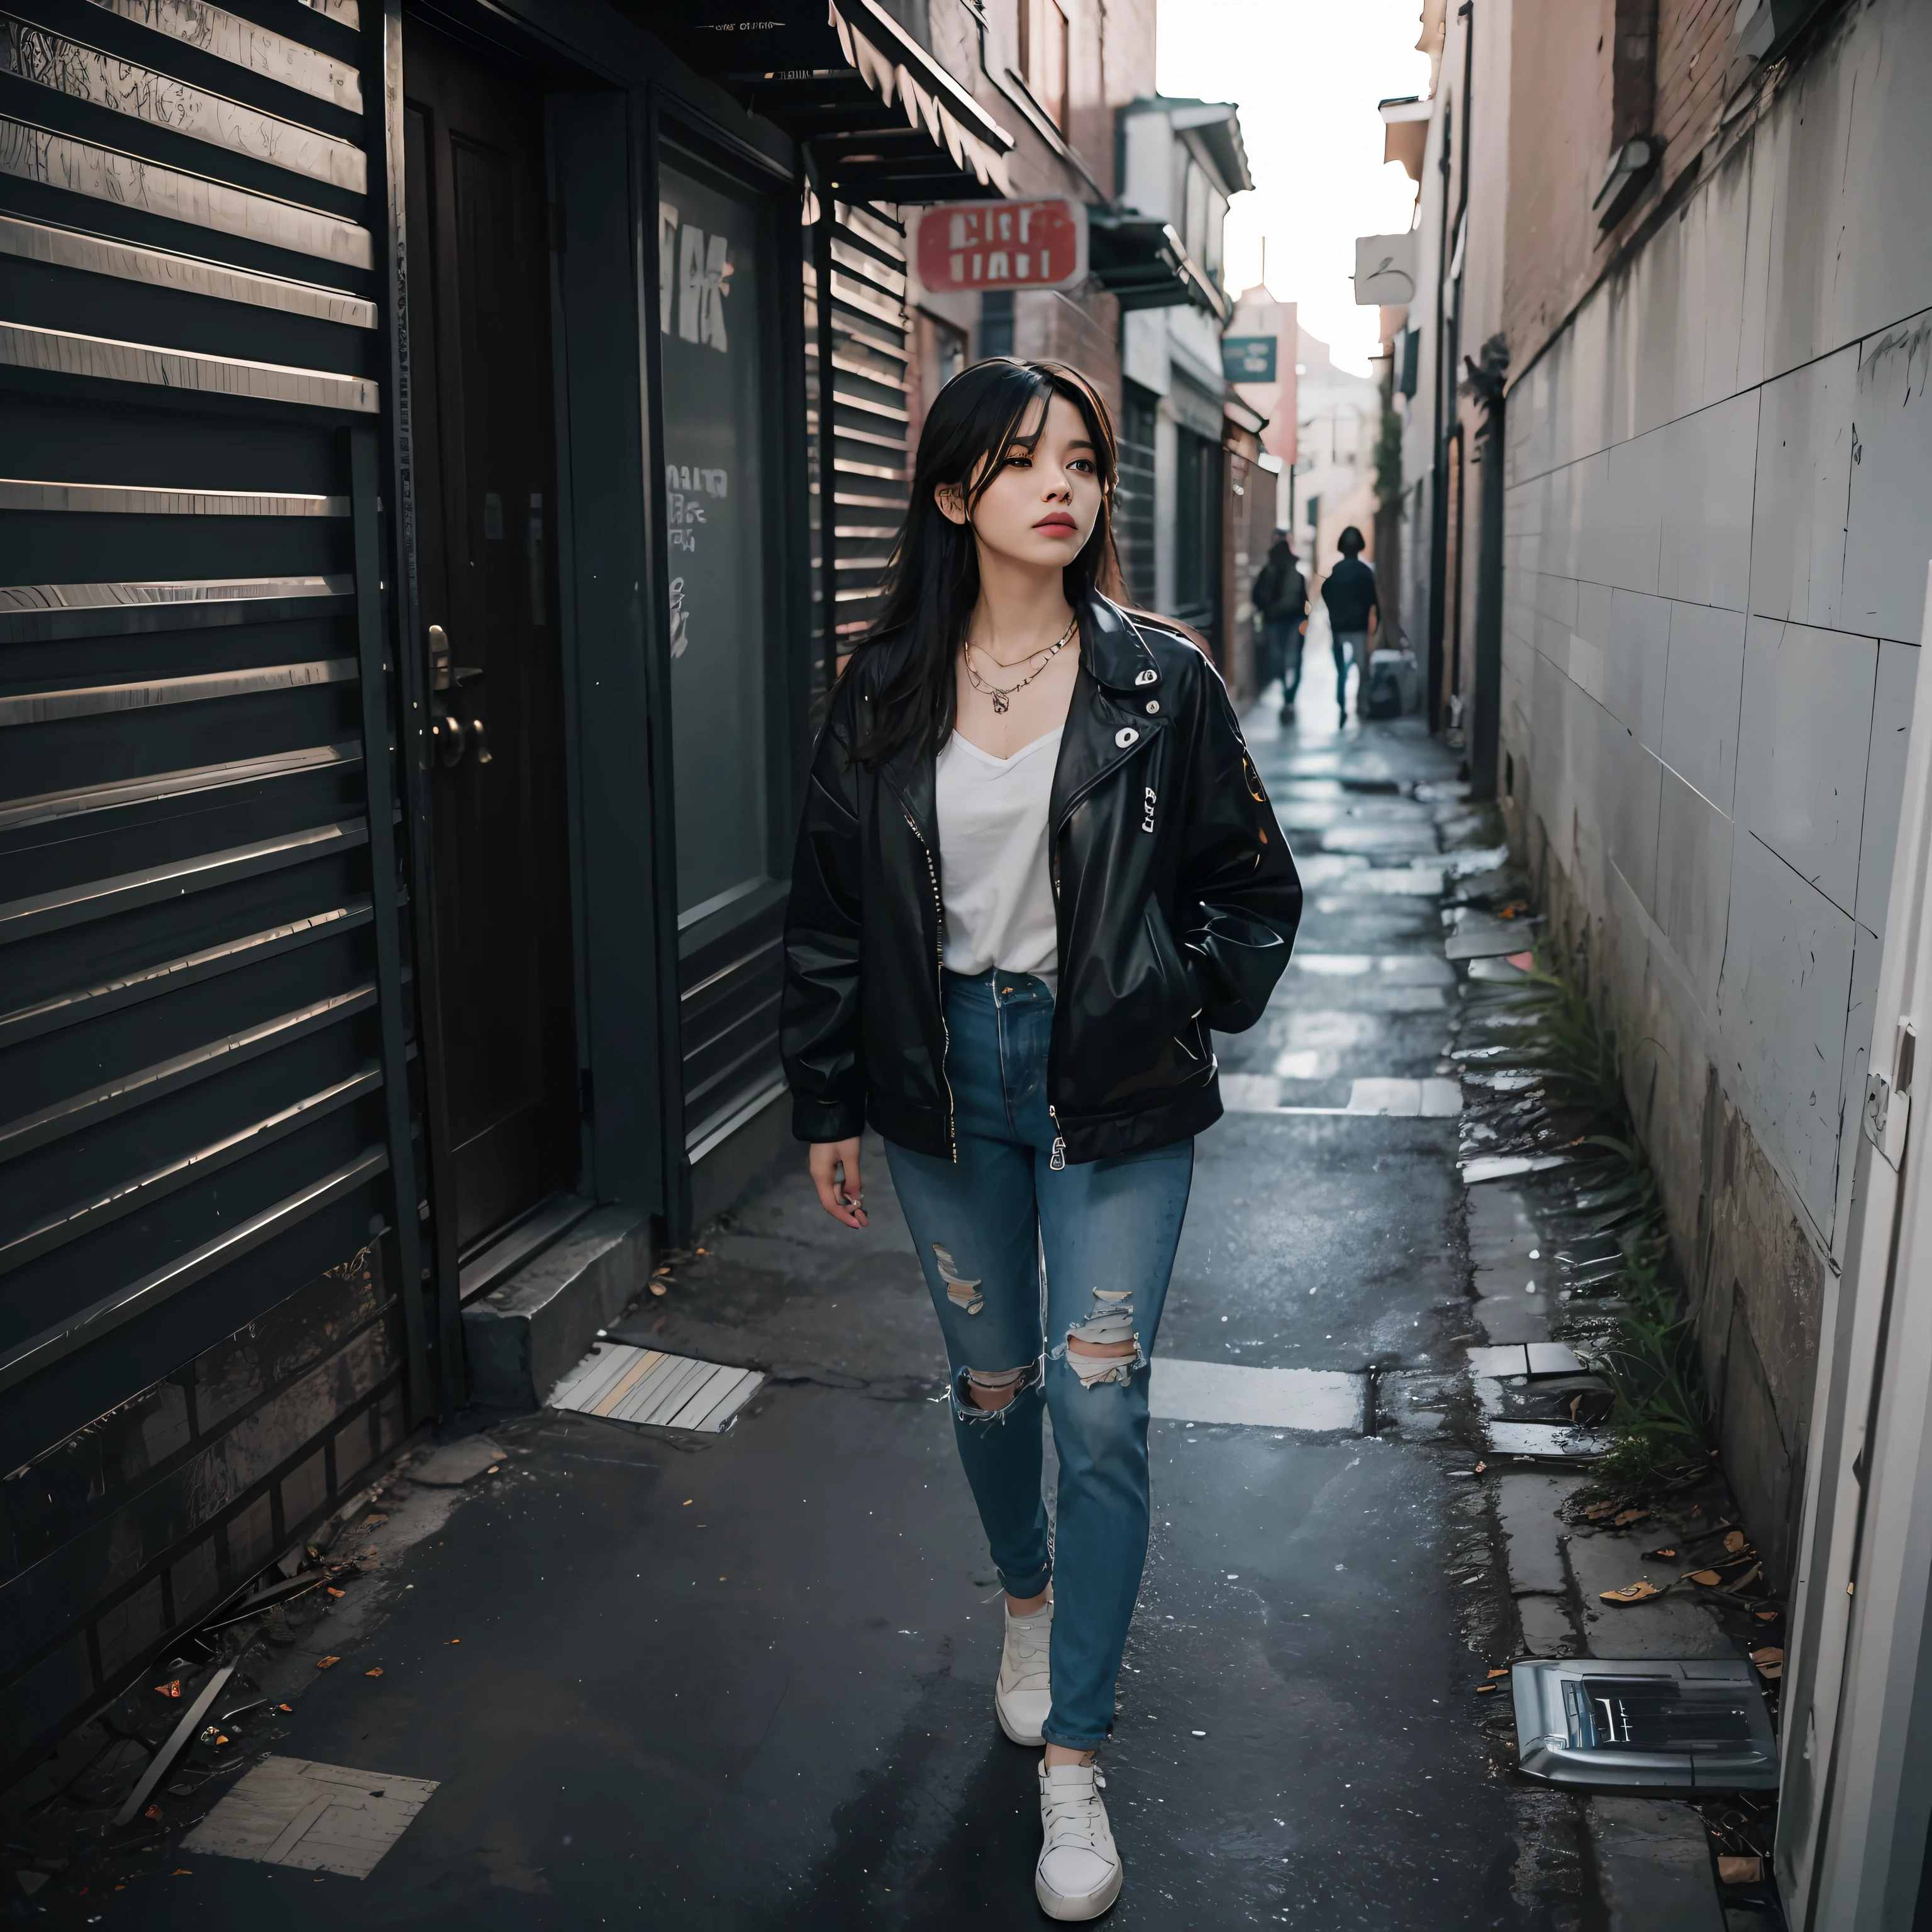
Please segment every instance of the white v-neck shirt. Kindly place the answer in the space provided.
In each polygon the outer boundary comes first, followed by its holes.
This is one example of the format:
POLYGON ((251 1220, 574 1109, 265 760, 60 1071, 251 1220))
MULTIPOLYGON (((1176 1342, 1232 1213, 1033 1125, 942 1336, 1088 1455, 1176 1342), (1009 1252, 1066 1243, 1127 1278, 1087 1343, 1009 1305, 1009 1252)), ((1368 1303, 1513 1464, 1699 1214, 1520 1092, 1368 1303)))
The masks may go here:
POLYGON ((954 732, 937 755, 935 793, 944 920, 943 964, 953 972, 977 976, 998 968, 1034 975, 1057 991, 1057 930, 1048 851, 1049 800, 1064 725, 1038 738, 1006 759, 998 758, 954 732))

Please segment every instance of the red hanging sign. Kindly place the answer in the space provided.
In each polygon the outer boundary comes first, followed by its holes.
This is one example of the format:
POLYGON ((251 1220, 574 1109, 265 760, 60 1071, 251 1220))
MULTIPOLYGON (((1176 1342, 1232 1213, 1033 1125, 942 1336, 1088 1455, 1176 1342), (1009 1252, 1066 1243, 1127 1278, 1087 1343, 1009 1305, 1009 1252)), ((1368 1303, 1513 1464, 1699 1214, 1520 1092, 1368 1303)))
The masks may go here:
POLYGON ((1087 274, 1088 232, 1085 206, 1069 196, 1018 202, 977 202, 928 206, 920 220, 916 256, 920 281, 928 292, 952 293, 992 290, 1055 289, 1081 281, 1087 274))

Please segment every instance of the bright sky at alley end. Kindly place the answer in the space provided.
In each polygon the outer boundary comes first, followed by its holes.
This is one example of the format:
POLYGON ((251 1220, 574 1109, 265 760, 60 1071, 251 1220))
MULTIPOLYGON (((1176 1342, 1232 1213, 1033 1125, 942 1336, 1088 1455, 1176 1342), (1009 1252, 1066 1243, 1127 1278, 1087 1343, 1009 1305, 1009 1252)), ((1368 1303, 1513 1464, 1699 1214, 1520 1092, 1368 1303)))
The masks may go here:
POLYGON ((1428 83, 1428 58, 1414 49, 1420 32, 1421 0, 1159 0, 1158 86, 1163 94, 1237 103, 1256 190, 1235 198, 1227 221, 1226 284, 1236 292, 1260 280, 1262 236, 1268 237, 1268 283, 1276 298, 1299 303, 1300 325, 1331 346, 1337 364, 1365 374, 1376 339, 1376 310, 1354 307, 1351 281, 1357 236, 1406 230, 1411 223, 1414 188, 1398 164, 1383 164, 1383 128, 1375 108, 1378 99, 1421 93, 1428 83))

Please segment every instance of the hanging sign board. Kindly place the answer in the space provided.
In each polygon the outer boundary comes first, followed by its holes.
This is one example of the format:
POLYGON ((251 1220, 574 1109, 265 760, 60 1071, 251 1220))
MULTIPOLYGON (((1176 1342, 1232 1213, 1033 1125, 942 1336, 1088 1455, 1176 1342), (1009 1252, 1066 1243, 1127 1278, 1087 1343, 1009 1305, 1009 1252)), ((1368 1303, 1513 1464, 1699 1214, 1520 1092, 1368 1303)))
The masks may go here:
POLYGON ((920 219, 916 256, 920 280, 927 291, 937 293, 1064 287, 1084 280, 1088 272, 1088 230, 1085 205, 1069 196, 1048 200, 944 204, 926 208, 920 219))
POLYGON ((1419 281, 1419 235, 1412 231, 1403 233, 1360 237, 1356 241, 1356 267, 1354 278, 1355 305, 1404 306, 1413 300, 1419 281))
POLYGON ((1276 382, 1278 341, 1274 335, 1224 336, 1222 343, 1224 378, 1229 382, 1262 384, 1276 382))

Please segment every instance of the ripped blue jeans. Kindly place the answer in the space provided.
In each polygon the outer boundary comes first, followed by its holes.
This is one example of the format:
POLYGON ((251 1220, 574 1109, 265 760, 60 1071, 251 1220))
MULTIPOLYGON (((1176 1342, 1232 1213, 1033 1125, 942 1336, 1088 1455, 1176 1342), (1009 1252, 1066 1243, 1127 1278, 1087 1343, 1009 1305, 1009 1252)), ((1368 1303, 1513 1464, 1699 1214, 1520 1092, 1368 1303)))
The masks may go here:
POLYGON ((954 1098, 958 1162, 886 1144, 890 1168, 944 1330, 952 1372, 953 1423, 960 1455, 1005 1589, 1023 1599, 1055 1586, 1048 1742, 1087 1750, 1104 1742, 1113 1719, 1117 1676, 1144 1568, 1149 1529, 1148 1366, 1192 1181, 1192 1139, 1123 1157, 1053 1168, 1046 1080, 1053 1000, 1042 981, 998 970, 982 977, 944 975, 948 1076, 954 1098), (1051 1412, 1060 1470, 1052 1544, 1042 1492, 1042 1409, 1051 1412), (983 1388, 1019 1389, 1006 1407, 987 1411, 968 1400, 968 1376, 983 1388), (1072 1335, 1097 1345, 1135 1340, 1134 1354, 1112 1358, 1068 1352, 1072 1335))

